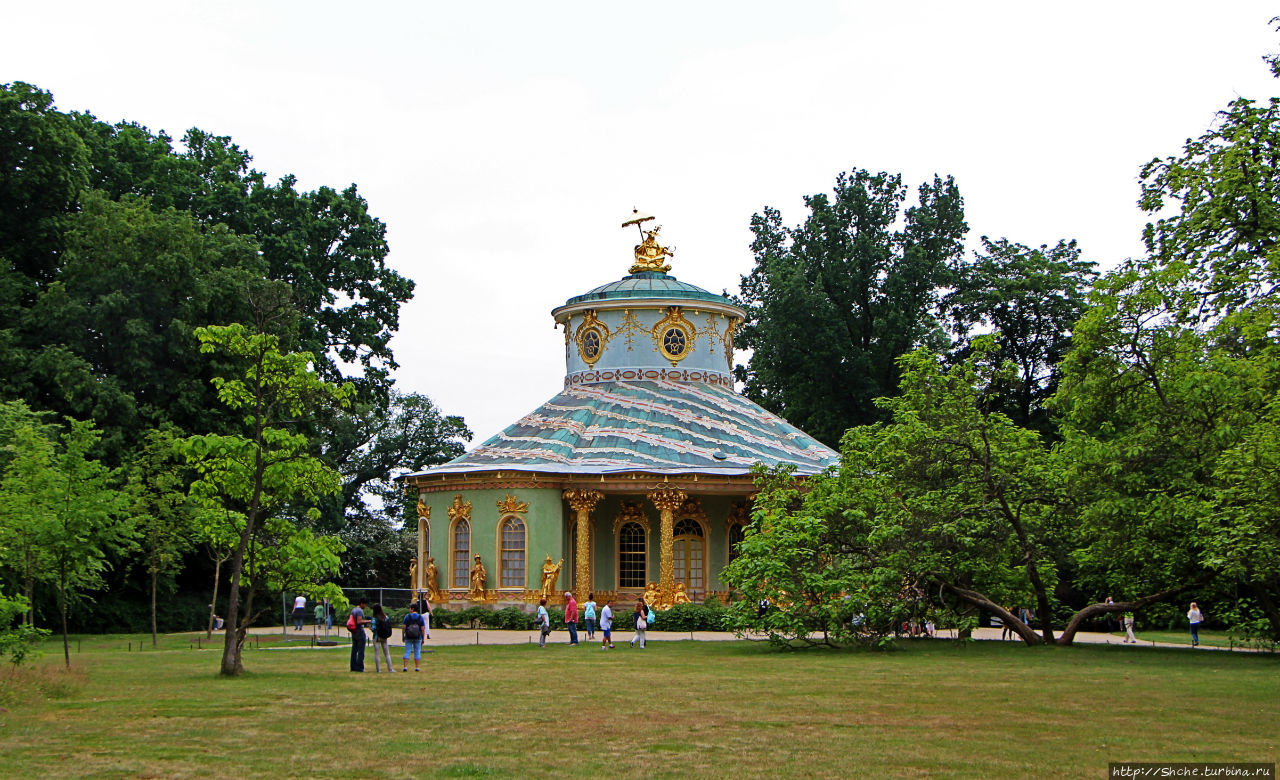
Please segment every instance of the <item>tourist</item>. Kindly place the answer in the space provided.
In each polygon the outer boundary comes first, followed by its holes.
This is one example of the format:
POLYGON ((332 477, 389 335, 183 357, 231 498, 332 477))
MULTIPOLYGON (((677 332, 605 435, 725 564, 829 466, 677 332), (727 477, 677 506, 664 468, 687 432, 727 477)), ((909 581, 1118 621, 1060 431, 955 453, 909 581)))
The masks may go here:
MULTIPOLYGON (((1106 633, 1110 634, 1116 632, 1118 629, 1118 624, 1113 613, 1109 611, 1105 615, 1106 633)), ((1105 598, 1104 604, 1108 606, 1113 605, 1114 601, 1110 595, 1105 598)))
POLYGON ((568 645, 573 646, 578 645, 577 623, 578 619, 578 605, 571 591, 565 591, 566 605, 564 618, 569 635, 570 640, 568 645))
POLYGON ((432 610, 430 605, 430 601, 424 596, 420 601, 419 612, 423 620, 424 632, 423 642, 425 643, 426 639, 430 639, 430 634, 432 610))
MULTIPOLYGON (((1009 619, 1002 619, 1002 632, 1001 637, 1002 641, 1009 639, 1013 632, 1009 619)), ((1017 614, 1017 609, 1012 606, 1006 607, 1006 612, 1012 615, 1017 614)))
POLYGON ((1123 618, 1123 623, 1126 630, 1126 636, 1123 643, 1136 643, 1136 638, 1134 634, 1134 616, 1132 612, 1125 612, 1123 618))
POLYGON ((1199 642, 1198 631, 1203 621, 1203 615, 1196 602, 1191 602, 1187 617, 1189 621, 1193 647, 1198 646, 1199 642))
POLYGON ((327 612, 325 605, 321 602, 318 601, 314 609, 315 624, 317 629, 324 625, 327 612))
POLYGON ((420 662, 423 639, 427 634, 427 624, 416 603, 410 603, 409 612, 403 620, 404 657, 401 671, 408 672, 407 666, 408 660, 412 656, 415 663, 415 672, 420 672, 420 662))
POLYGON ((336 609, 333 603, 326 599, 327 606, 326 625, 327 628, 332 628, 333 622, 336 615, 336 609))
POLYGON ((611 640, 611 630, 613 619, 613 615, 611 607, 612 601, 607 599, 600 615, 600 627, 602 634, 602 649, 613 649, 613 644, 611 640))
POLYGON ((214 625, 214 630, 221 630, 224 626, 224 619, 221 617, 215 614, 213 619, 214 625))
POLYGON ((350 667, 351 672, 364 672, 364 663, 366 638, 363 627, 370 622, 365 616, 364 610, 367 605, 367 600, 362 598, 352 610, 348 622, 347 627, 352 636, 350 667))
POLYGON ((392 628, 388 617, 380 604, 374 605, 372 630, 374 642, 375 673, 381 672, 379 659, 380 655, 385 658, 389 674, 394 672, 389 653, 388 642, 392 634, 392 628))
POLYGON ((645 632, 647 628, 646 613, 646 606, 643 598, 638 598, 633 611, 633 621, 634 635, 629 644, 631 647, 635 647, 637 640, 642 650, 645 645, 645 632))
POLYGON ((541 598, 537 612, 537 623, 539 630, 539 646, 545 648, 546 638, 550 632, 549 616, 546 607, 547 599, 541 598))
POLYGON ((586 625, 587 637, 590 640, 594 640, 597 614, 596 609, 597 606, 594 600, 594 594, 589 592, 588 601, 583 604, 583 616, 586 625))
POLYGON ((292 615, 296 631, 301 631, 304 625, 305 609, 307 598, 300 593, 295 599, 294 607, 292 615))

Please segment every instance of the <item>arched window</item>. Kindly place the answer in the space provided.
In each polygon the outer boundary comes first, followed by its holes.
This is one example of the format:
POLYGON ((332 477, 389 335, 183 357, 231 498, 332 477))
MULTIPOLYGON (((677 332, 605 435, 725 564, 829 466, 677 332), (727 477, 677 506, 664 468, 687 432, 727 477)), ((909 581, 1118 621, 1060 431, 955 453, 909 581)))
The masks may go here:
POLYGON ((731 563, 739 554, 738 549, 738 544, 744 540, 744 526, 740 523, 731 523, 728 527, 728 559, 731 563))
POLYGON ((469 521, 460 518, 454 526, 452 543, 453 549, 453 562, 452 587, 465 589, 469 586, 470 563, 470 530, 469 521))
POLYGON ((501 560, 500 588, 513 588, 524 587, 526 580, 526 528, 522 519, 515 516, 508 516, 502 522, 500 530, 501 546, 500 556, 501 560))
POLYGON ((644 529, 639 523, 626 522, 619 531, 618 543, 619 557, 619 588, 644 588, 646 569, 646 535, 644 529))
POLYGON ((674 571, 676 581, 685 583, 687 591, 701 591, 704 586, 705 539, 702 527, 697 521, 687 517, 679 520, 674 527, 674 571))

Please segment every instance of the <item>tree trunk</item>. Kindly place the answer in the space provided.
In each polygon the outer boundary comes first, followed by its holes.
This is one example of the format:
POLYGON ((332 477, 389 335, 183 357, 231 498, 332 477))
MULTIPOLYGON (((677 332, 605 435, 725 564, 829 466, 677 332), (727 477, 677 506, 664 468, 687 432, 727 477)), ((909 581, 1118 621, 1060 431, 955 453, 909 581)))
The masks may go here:
POLYGON ((1037 645, 1043 643, 1043 639, 1035 633, 1032 629, 1003 607, 995 603, 979 592, 953 585, 944 581, 940 581, 943 590, 952 594, 961 600, 975 607, 988 610, 998 616, 1028 645, 1037 645))
POLYGON ((241 538, 236 551, 231 561, 231 574, 228 597, 228 608, 225 623, 224 649, 219 673, 224 676, 236 676, 241 670, 239 663, 239 643, 244 640, 238 638, 240 618, 240 583, 245 553, 250 533, 251 520, 247 517, 245 529, 241 533, 241 538))
POLYGON ((65 565, 61 565, 59 573, 59 584, 58 588, 59 602, 61 617, 65 665, 68 670, 70 668, 66 590, 66 582, 65 565))
POLYGON ((1055 644, 1069 646, 1073 644, 1074 637, 1083 623, 1099 615, 1108 613, 1134 611, 1151 604, 1162 601, 1203 584, 1208 578, 1204 578, 1190 582, 1128 602, 1100 603, 1089 605, 1075 613, 1055 644))
POLYGON ((158 574, 158 570, 153 568, 151 572, 151 629, 153 644, 153 648, 157 647, 157 627, 156 604, 156 598, 158 574))
POLYGON ((212 597, 210 607, 209 621, 206 638, 210 640, 214 624, 214 620, 216 613, 216 601, 218 593, 220 574, 220 566, 224 559, 220 557, 215 559, 215 572, 212 597))

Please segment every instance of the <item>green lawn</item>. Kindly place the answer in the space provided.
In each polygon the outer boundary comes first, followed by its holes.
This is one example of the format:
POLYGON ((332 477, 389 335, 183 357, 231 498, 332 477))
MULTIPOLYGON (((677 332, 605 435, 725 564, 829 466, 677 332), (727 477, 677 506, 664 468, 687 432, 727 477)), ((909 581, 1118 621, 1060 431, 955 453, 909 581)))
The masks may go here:
POLYGON ((529 776, 634 777, 1073 776, 1103 778, 1108 761, 1276 761, 1280 750, 1280 659, 1272 655, 1113 646, 1028 648, 1010 643, 917 641, 892 652, 774 651, 759 643, 654 642, 645 650, 527 646, 441 647, 424 659, 424 674, 350 674, 345 650, 281 649, 279 638, 245 654, 248 675, 231 681, 217 678, 218 649, 190 650, 191 635, 164 637, 160 650, 137 650, 140 637, 84 637, 70 674, 61 669, 61 645, 52 643, 30 669, 0 675, 0 773, 6 776, 145 777, 411 777, 529 776))

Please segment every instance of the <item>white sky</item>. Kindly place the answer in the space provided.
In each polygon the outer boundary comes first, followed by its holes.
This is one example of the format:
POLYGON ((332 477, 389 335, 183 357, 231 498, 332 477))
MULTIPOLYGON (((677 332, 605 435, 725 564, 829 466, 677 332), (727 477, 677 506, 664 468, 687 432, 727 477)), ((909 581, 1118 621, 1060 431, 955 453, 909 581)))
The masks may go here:
POLYGON ((464 415, 479 443, 560 391, 564 344, 548 313, 567 298, 626 275, 637 233, 619 226, 634 205, 656 216, 676 254, 673 275, 713 291, 734 290, 751 268, 749 218, 766 205, 780 208, 788 225, 803 219, 802 195, 829 190, 837 173, 854 167, 901 172, 912 187, 936 173, 954 175, 965 198, 971 245, 984 233, 1032 245, 1076 237, 1089 258, 1105 266, 1141 252, 1137 173, 1145 160, 1178 152, 1185 138, 1201 134, 1229 99, 1277 94, 1260 55, 1280 48, 1268 21, 1279 11, 1265 2, 802 2, 490 3, 438 2, 75 3, 48 0, 13 4, 5 10, 0 82, 28 81, 52 92, 62 110, 86 110, 107 121, 131 120, 178 137, 190 126, 233 137, 271 179, 294 172, 302 189, 357 183, 373 214, 388 224, 392 266, 418 283, 395 342, 400 389, 427 393, 445 413, 464 415))

